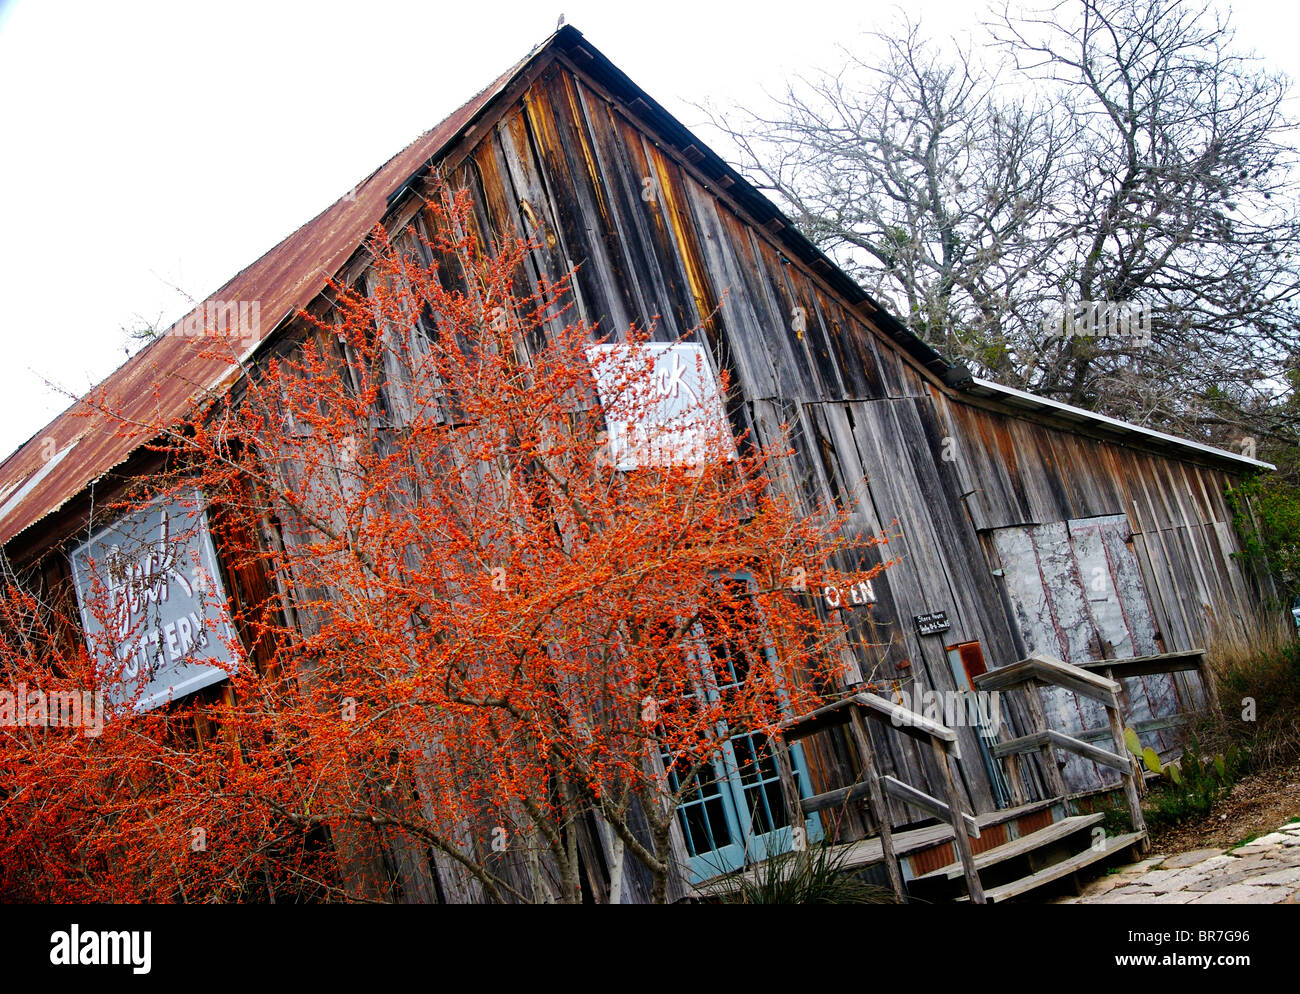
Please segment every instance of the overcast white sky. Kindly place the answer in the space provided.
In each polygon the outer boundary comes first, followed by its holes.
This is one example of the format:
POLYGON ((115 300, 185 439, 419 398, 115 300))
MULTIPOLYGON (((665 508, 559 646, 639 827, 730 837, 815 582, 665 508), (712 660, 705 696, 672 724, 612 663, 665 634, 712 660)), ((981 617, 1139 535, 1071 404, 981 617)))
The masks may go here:
MULTIPOLYGON (((0 0, 0 459, 37 432, 69 403, 44 381, 81 393, 125 359, 123 327, 176 319, 189 308, 175 286, 200 300, 485 85, 553 30, 560 14, 688 127, 701 123, 689 100, 756 101, 790 74, 834 63, 835 45, 889 19, 893 2, 723 2, 659 0, 650 5, 591 0, 442 2, 277 2, 150 3, 0 0)), ((1294 78, 1300 78, 1300 9, 1274 0, 1238 0, 1232 7, 1239 42, 1294 78)), ((905 9, 936 33, 962 32, 975 25, 982 5, 948 0, 910 0, 905 9)))

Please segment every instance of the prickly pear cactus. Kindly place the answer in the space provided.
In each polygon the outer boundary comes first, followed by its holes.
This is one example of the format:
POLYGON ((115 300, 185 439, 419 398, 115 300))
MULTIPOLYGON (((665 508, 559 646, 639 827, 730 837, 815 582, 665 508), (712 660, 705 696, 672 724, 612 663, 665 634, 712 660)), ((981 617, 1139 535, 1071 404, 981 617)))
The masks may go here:
POLYGON ((1163 768, 1158 755, 1152 748, 1148 747, 1141 751, 1141 757, 1148 770, 1154 773, 1159 774, 1163 772, 1163 768))

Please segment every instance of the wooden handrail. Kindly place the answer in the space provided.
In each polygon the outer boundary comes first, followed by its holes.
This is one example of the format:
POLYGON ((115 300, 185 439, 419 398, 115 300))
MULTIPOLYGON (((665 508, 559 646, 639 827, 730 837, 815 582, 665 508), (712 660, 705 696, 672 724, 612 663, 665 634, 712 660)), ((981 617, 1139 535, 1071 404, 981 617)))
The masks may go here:
POLYGON ((864 798, 881 835, 882 851, 893 889, 901 901, 906 900, 906 892, 892 840, 892 831, 882 786, 896 798, 948 821, 952 825, 954 841, 972 903, 985 903, 984 891, 976 870, 970 838, 981 834, 976 819, 965 811, 949 762, 961 757, 956 731, 900 704, 871 693, 861 692, 779 723, 774 741, 776 761, 785 799, 797 825, 810 813, 864 798), (794 783, 789 743, 831 728, 848 725, 861 762, 860 780, 850 786, 823 792, 802 800, 794 783), (912 737, 928 741, 934 753, 946 801, 877 772, 864 718, 882 723, 912 737))
POLYGON ((1085 661, 1077 665, 1087 669, 1100 671, 1112 679, 1122 679, 1177 672, 1195 672, 1199 675, 1206 694, 1207 702, 1212 712, 1219 711, 1219 702, 1215 678, 1209 666, 1205 650, 1200 648, 1188 650, 1134 657, 1085 661))
POLYGON ((1185 651, 1130 657, 1083 661, 1075 665, 1085 669, 1101 671, 1111 670, 1117 679, 1176 672, 1199 671, 1204 665, 1205 649, 1194 649, 1185 651))
POLYGON ((813 813, 830 808, 840 807, 862 799, 868 796, 870 792, 870 785, 861 781, 849 787, 838 788, 818 794, 808 798, 801 799, 801 807, 806 814, 813 813))
POLYGON ((791 741, 806 737, 828 728, 845 724, 849 721, 848 709, 857 708, 865 716, 879 722, 885 722, 902 732, 913 737, 941 741, 957 760, 961 758, 957 735, 953 729, 895 702, 871 693, 862 692, 853 695, 780 723, 778 727, 782 735, 791 741))
MULTIPOLYGON (((954 821, 949 806, 936 798, 889 775, 881 776, 881 782, 888 794, 905 803, 924 810, 945 821, 954 821)), ((977 820, 971 815, 963 812, 961 817, 969 836, 976 838, 980 837, 980 830, 977 820)))
POLYGON ((993 756, 1000 758, 1008 755, 1036 751, 1048 744, 1070 751, 1101 764, 1124 772, 1130 770, 1132 763, 1130 759, 1100 748, 1053 729, 1047 729, 1036 733, 992 746, 990 751, 993 756))
POLYGON ((1038 727, 1034 733, 991 746, 990 753, 997 758, 1014 758, 1017 754, 1038 750, 1041 754, 1049 786, 1064 799, 1069 795, 1055 759, 1055 748, 1063 749, 1119 771, 1134 830, 1143 834, 1142 851, 1150 848, 1138 793, 1133 761, 1128 752, 1119 711, 1120 683, 1109 676, 1122 660, 1099 661, 1097 668, 1108 670, 1106 677, 1084 667, 1064 662, 1042 654, 1035 654, 1008 666, 989 671, 973 678, 973 684, 981 690, 1021 689, 1026 692, 1031 718, 1038 727), (1049 727, 1037 689, 1038 684, 1054 685, 1101 702, 1105 711, 1113 751, 1105 749, 1049 727))
POLYGON ((977 689, 987 691, 1007 689, 1032 681, 1056 685, 1096 700, 1107 706, 1116 703, 1121 688, 1118 682, 1042 654, 1035 654, 1008 666, 988 671, 973 678, 972 682, 977 689))

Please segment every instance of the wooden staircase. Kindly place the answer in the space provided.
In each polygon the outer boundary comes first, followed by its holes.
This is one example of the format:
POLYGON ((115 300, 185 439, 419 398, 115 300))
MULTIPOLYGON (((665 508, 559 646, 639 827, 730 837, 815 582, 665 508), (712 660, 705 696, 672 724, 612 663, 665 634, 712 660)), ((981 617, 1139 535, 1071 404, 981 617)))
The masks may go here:
POLYGON ((1084 668, 1037 655, 974 678, 980 691, 1024 691, 1034 728, 1027 734, 992 746, 990 753, 1018 780, 1020 756, 1038 751, 1050 794, 1045 800, 975 816, 964 808, 950 763, 961 759, 954 730, 874 694, 860 693, 782 724, 775 751, 788 806, 801 820, 813 812, 863 801, 880 832, 879 837, 837 846, 836 857, 845 869, 884 863, 898 900, 996 902, 1010 900, 1050 883, 1074 877, 1078 871, 1122 854, 1136 858, 1150 847, 1139 801, 1138 772, 1123 739, 1118 682, 1084 668), (861 772, 858 783, 801 799, 794 787, 788 743, 837 725, 848 725, 861 772), (1078 813, 1063 781, 1055 753, 1057 749, 1076 753, 1118 771, 1133 830, 1115 835, 1097 831, 1105 815, 1078 813), (865 723, 865 719, 888 722, 897 731, 924 740, 932 747, 941 773, 942 800, 877 771, 865 723), (1110 748, 1086 742, 1047 726, 1037 688, 1042 685, 1060 686, 1098 701, 1108 714, 1110 748), (900 831, 891 827, 884 799, 886 794, 939 822, 900 831))
MULTIPOLYGON (((1071 877, 1079 870, 1092 864, 1106 860, 1123 851, 1126 862, 1136 858, 1137 848, 1146 835, 1134 832, 1116 836, 1106 836, 1100 848, 1086 848, 1081 852, 1025 876, 986 890, 985 899, 990 903, 1008 900, 1065 877, 1071 877)), ((959 903, 969 899, 965 895, 955 898, 959 903)))
MULTIPOLYGON (((1052 882, 1067 879, 1076 884, 1075 874, 1091 864, 1104 862, 1122 853, 1127 859, 1135 856, 1143 836, 1135 831, 1115 836, 1094 834, 1095 827, 1103 821, 1104 815, 1096 813, 1088 815, 1072 815, 975 855, 975 866, 984 886, 984 900, 989 903, 1009 900, 1052 882)), ((970 897, 959 890, 962 868, 954 863, 912 878, 907 885, 910 899, 934 902, 949 900, 968 901, 970 897)))

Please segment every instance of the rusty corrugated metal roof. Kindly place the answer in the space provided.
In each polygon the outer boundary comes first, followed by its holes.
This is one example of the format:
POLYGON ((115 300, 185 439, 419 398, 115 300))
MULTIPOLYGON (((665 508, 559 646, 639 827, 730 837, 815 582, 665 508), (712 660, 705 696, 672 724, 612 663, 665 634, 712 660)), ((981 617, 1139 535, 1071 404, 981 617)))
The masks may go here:
MULTIPOLYGON (((152 342, 0 464, 0 547, 65 504, 118 465, 156 433, 128 424, 163 425, 180 421, 192 399, 230 374, 229 363, 211 353, 212 340, 169 333, 152 342), (121 414, 121 419, 96 412, 94 401, 121 414)), ((446 148, 531 61, 539 57, 554 38, 554 34, 433 129, 425 133, 365 179, 354 190, 279 243, 209 296, 210 301, 258 303, 261 311, 256 334, 240 344, 245 355, 263 341, 284 318, 307 306, 346 262, 387 211, 389 199, 414 174, 446 148)))

